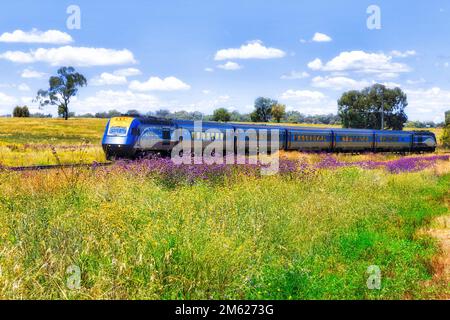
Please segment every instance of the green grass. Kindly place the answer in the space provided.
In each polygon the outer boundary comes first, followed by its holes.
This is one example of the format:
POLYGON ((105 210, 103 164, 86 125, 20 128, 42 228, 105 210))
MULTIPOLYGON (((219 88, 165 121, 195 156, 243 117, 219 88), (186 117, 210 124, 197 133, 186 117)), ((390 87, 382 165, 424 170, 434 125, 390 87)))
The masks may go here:
POLYGON ((75 299, 101 298, 130 299, 384 299, 427 298, 442 295, 448 288, 435 285, 424 287, 423 282, 432 278, 431 257, 437 253, 436 244, 429 238, 418 235, 418 230, 428 224, 434 217, 448 212, 441 200, 449 194, 450 175, 436 176, 433 170, 392 175, 380 170, 372 171, 350 168, 336 171, 321 171, 319 175, 308 180, 271 177, 258 178, 238 176, 219 184, 200 184, 168 188, 154 179, 115 172, 104 174, 83 170, 47 173, 0 174, 0 239, 2 250, 0 258, 0 298, 75 299), (382 273, 382 290, 367 290, 367 268, 372 265, 380 266, 382 273), (81 268, 81 289, 73 291, 66 287, 66 270, 71 264, 81 268))
MULTIPOLYGON (((137 177, 125 172, 107 172, 81 169, 26 173, 0 173, 0 298, 63 299, 236 299, 420 299, 442 297, 450 294, 448 285, 436 283, 427 284, 432 277, 432 257, 438 254, 437 244, 419 231, 429 225, 436 216, 449 213, 443 204, 449 196, 450 180, 448 163, 441 163, 438 168, 416 173, 390 174, 382 170, 367 171, 351 168, 334 171, 323 170, 317 175, 306 180, 279 176, 261 178, 238 176, 211 184, 199 183, 189 186, 168 187, 157 178, 137 177), (380 266, 382 274, 381 290, 367 290, 367 268, 372 265, 380 266), (70 290, 66 284, 70 276, 66 269, 74 264, 81 269, 81 290, 70 290)), ((54 120, 44 119, 0 119, 0 164, 13 166, 57 163, 50 148, 54 146, 63 163, 104 161, 100 143, 106 121, 94 119, 54 120)), ((399 156, 371 155, 339 155, 339 159, 344 161, 392 159, 399 156)), ((317 155, 301 155, 313 161, 317 155)), ((298 158, 298 153, 286 153, 291 158, 298 158)))

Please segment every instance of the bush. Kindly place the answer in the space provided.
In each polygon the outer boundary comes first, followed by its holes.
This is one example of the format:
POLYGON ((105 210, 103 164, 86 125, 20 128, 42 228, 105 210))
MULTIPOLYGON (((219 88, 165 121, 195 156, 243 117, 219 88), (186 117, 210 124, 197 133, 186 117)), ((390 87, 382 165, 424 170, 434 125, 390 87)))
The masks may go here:
POLYGON ((231 115, 227 109, 223 108, 218 108, 220 109, 215 110, 213 114, 213 119, 214 121, 223 122, 229 122, 231 119, 231 115))
POLYGON ((17 106, 14 108, 13 115, 15 117, 30 117, 30 113, 28 108, 27 106, 19 107, 21 106, 17 106))
POLYGON ((442 139, 441 137, 443 147, 448 148, 450 148, 450 124, 447 124, 445 128, 444 129, 442 139))

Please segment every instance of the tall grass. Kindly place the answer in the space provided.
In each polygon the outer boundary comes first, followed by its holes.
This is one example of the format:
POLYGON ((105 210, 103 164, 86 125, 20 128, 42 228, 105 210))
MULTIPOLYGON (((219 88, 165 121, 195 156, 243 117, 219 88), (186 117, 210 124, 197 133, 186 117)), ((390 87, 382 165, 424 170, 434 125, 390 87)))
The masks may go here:
POLYGON ((356 168, 345 168, 332 171, 322 170, 307 180, 280 176, 259 178, 243 175, 227 177, 221 182, 210 183, 202 182, 170 188, 157 179, 124 171, 109 170, 39 173, 5 173, 0 175, 0 238, 2 250, 0 254, 0 298, 68 299, 211 299, 257 298, 266 299, 353 299, 424 298, 442 294, 447 288, 436 285, 425 288, 422 283, 432 277, 431 258, 438 250, 431 239, 417 235, 417 231, 437 215, 447 212, 439 200, 448 195, 450 180, 448 162, 438 168, 416 173, 390 174, 382 170, 367 171, 356 168), (372 265, 380 266, 382 273, 382 290, 368 290, 366 269, 372 265), (81 288, 73 291, 67 287, 67 268, 73 264, 81 269, 81 288))

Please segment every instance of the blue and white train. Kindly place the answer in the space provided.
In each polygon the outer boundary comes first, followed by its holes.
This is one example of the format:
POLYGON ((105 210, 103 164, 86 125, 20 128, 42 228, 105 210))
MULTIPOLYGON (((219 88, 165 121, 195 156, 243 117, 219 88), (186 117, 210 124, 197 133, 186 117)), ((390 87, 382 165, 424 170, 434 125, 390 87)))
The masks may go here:
POLYGON ((408 153, 435 152, 437 145, 436 136, 430 131, 389 131, 350 129, 326 129, 277 125, 279 126, 206 122, 202 122, 199 130, 193 121, 179 120, 168 120, 151 117, 143 117, 124 116, 112 118, 107 124, 102 143, 107 158, 133 158, 152 153, 170 153, 172 149, 186 138, 174 134, 182 129, 187 132, 192 143, 201 141, 201 145, 205 148, 210 144, 222 140, 224 148, 231 143, 235 146, 234 151, 241 138, 246 140, 246 146, 249 147, 249 140, 260 138, 259 132, 265 131, 267 141, 271 141, 270 136, 273 131, 277 129, 279 138, 278 148, 285 151, 344 152, 387 152, 408 153), (255 130, 258 135, 249 136, 241 135, 248 130, 255 130))

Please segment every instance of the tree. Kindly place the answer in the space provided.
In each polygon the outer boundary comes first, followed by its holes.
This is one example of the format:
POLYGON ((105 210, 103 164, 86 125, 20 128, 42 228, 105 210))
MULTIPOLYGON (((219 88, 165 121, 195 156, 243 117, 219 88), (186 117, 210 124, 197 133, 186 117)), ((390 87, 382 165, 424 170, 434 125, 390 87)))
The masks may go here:
POLYGON ((13 117, 30 117, 30 113, 28 107, 26 106, 20 107, 22 106, 16 106, 13 111, 13 117))
POLYGON ((450 111, 447 111, 445 114, 445 125, 442 136, 442 143, 445 148, 450 148, 450 111))
POLYGON ((39 90, 35 100, 39 102, 42 107, 48 105, 53 105, 58 107, 58 114, 62 116, 66 121, 69 116, 69 105, 71 98, 77 95, 79 87, 83 87, 87 85, 87 80, 83 75, 75 71, 74 67, 61 67, 57 72, 57 76, 50 77, 49 82, 49 88, 46 90, 39 90))
POLYGON ((285 117, 286 113, 286 106, 282 104, 274 104, 276 105, 272 106, 271 113, 272 117, 279 123, 281 122, 281 119, 285 117))
POLYGON ((164 109, 160 109, 162 110, 159 110, 155 112, 155 116, 159 118, 169 118, 171 113, 170 112, 170 111, 164 109))
POLYGON ((133 110, 128 110, 126 113, 126 115, 131 116, 140 116, 140 112, 137 110, 131 109, 133 110))
POLYGON ((255 104, 255 110, 252 114, 251 117, 253 122, 267 122, 271 119, 271 115, 272 107, 278 103, 278 102, 269 98, 260 97, 256 99, 255 104))
POLYGON ((111 110, 107 112, 99 112, 94 115, 95 118, 111 118, 116 117, 121 115, 121 112, 120 112, 116 110, 111 110))
POLYGON ((223 108, 218 108, 220 109, 216 109, 213 114, 213 119, 214 121, 223 122, 229 122, 231 119, 231 115, 229 111, 227 109, 223 108))
POLYGON ((405 93, 400 88, 390 89, 380 84, 376 84, 371 87, 366 88, 361 91, 354 91, 345 92, 338 101, 339 115, 342 119, 342 123, 345 128, 356 128, 381 129, 382 115, 384 113, 384 129, 402 130, 408 118, 407 117, 404 110, 408 106, 407 97, 405 93))

